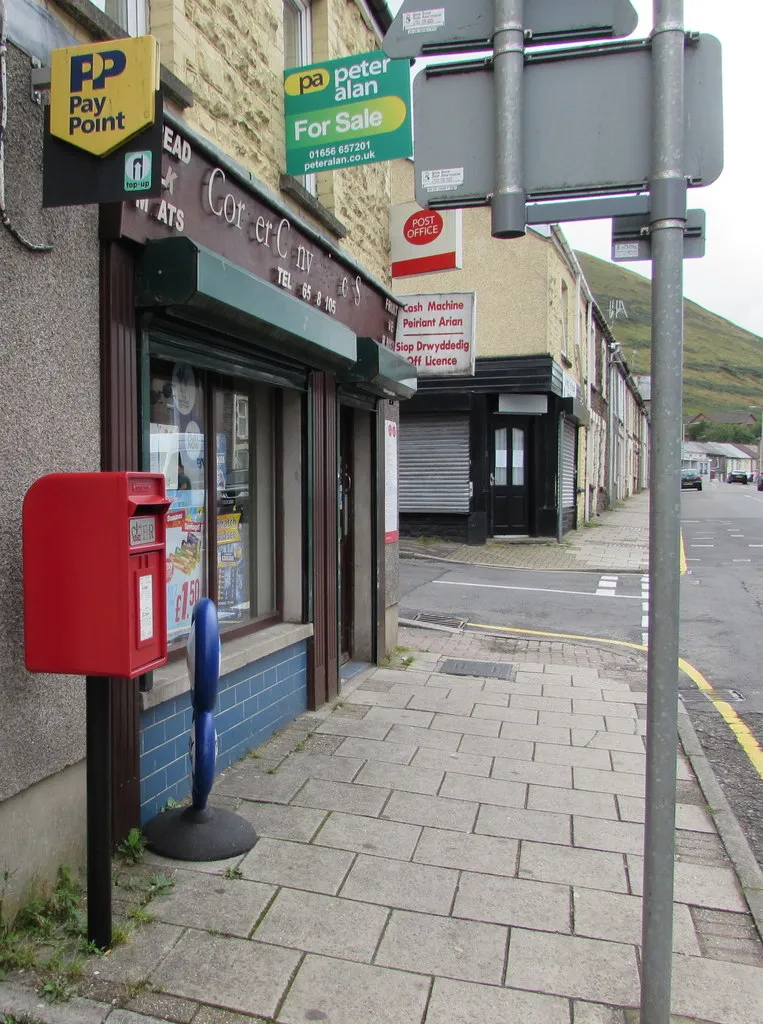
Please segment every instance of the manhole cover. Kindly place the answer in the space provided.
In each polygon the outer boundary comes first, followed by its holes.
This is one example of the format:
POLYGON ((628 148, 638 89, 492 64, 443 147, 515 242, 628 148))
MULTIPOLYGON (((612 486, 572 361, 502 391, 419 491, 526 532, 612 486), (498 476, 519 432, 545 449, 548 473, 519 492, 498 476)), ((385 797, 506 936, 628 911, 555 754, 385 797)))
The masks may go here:
POLYGON ((449 674, 490 677, 510 680, 512 665, 509 663, 498 663, 494 662, 447 659, 441 669, 442 673, 449 674))
POLYGON ((432 624, 445 626, 457 629, 463 629, 466 623, 464 620, 454 616, 450 616, 433 613, 420 612, 415 615, 415 620, 432 624))

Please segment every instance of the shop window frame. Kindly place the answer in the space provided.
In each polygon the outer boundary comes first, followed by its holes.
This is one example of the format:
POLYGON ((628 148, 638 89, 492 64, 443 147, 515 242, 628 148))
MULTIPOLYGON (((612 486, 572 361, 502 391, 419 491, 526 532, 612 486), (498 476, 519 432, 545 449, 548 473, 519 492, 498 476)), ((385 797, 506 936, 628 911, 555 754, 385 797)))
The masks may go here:
POLYGON ((94 6, 109 18, 124 29, 128 36, 135 37, 147 34, 149 30, 149 19, 148 0, 92 0, 94 6))
MULTIPOLYGON (((282 11, 288 7, 296 14, 297 30, 296 50, 297 66, 309 65, 313 60, 313 54, 312 35, 313 31, 312 16, 312 0, 282 0, 282 11)), ((305 190, 311 199, 317 200, 318 188, 317 174, 313 173, 295 176, 294 180, 305 190)), ((285 36, 285 18, 284 21, 284 69, 287 68, 285 36)))
MULTIPOLYGON (((270 387, 273 393, 273 477, 274 499, 273 513, 274 577, 274 611, 231 625, 221 625, 220 634, 223 643, 284 623, 284 514, 283 501, 284 455, 283 432, 283 392, 289 384, 281 381, 266 368, 248 370, 238 365, 234 374, 225 358, 209 357, 198 363, 192 348, 187 351, 176 336, 144 331, 141 335, 141 465, 148 470, 150 463, 150 414, 151 366, 152 360, 171 362, 186 361, 204 380, 205 432, 205 451, 210 451, 214 445, 214 395, 219 391, 260 384, 270 387)), ((204 595, 217 599, 217 543, 211 532, 212 510, 216 505, 216 464, 214 459, 206 458, 204 478, 206 493, 205 517, 207 534, 206 563, 207 588, 204 595)), ((184 639, 168 649, 168 663, 185 657, 186 643, 184 639)))

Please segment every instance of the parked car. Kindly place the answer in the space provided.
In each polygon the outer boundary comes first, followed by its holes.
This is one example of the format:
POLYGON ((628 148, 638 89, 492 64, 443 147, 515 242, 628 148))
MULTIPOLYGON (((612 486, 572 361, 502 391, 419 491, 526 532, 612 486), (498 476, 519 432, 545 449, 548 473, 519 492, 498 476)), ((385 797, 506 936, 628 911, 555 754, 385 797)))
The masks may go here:
POLYGON ((760 474, 758 478, 757 486, 757 490, 759 491, 763 491, 763 474, 760 474))
POLYGON ((746 485, 748 482, 748 476, 746 472, 740 471, 731 471, 728 475, 727 482, 732 483, 742 483, 746 485))
POLYGON ((697 471, 690 469, 683 469, 681 472, 681 489, 696 489, 700 492, 702 489, 702 479, 700 475, 697 471))

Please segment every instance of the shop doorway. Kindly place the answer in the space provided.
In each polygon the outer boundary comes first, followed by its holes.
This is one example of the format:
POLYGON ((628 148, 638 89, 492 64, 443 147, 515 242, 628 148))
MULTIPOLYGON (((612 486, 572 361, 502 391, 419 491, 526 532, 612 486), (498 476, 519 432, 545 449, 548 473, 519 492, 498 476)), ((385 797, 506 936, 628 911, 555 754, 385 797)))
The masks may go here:
POLYGON ((529 418, 497 416, 493 421, 490 477, 493 532, 493 536, 525 535, 529 534, 529 418))
POLYGON ((353 485, 354 469, 354 409, 345 405, 340 406, 339 454, 339 575, 340 597, 340 659, 342 664, 352 657, 355 594, 354 565, 355 555, 354 532, 355 516, 354 512, 355 496, 353 485))

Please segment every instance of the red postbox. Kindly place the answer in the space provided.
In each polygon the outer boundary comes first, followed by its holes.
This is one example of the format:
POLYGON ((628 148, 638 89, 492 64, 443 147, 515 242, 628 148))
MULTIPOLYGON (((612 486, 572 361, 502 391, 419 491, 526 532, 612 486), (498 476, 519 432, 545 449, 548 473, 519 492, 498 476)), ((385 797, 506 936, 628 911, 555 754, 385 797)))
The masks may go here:
POLYGON ((165 553, 165 514, 169 506, 163 474, 135 472, 49 474, 37 480, 26 493, 22 511, 25 660, 28 671, 102 676, 135 677, 166 662, 167 652, 165 553))

